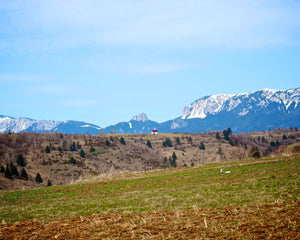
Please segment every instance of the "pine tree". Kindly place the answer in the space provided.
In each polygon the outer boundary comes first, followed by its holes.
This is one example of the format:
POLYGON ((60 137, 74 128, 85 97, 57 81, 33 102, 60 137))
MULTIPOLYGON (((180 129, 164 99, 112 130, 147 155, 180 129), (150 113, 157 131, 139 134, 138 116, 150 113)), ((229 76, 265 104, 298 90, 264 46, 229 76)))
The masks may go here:
POLYGON ((109 146, 110 144, 109 140, 106 140, 105 144, 107 145, 105 146, 109 146))
POLYGON ((152 148, 152 144, 151 144, 150 140, 147 140, 147 141, 146 145, 150 148, 152 148))
POLYGON ((81 149, 81 146, 79 142, 77 142, 77 149, 81 149))
POLYGON ((11 174, 15 176, 19 176, 19 173, 15 165, 11 163, 10 166, 10 170, 11 174))
POLYGON ((45 151, 46 153, 50 153, 51 151, 49 146, 47 145, 45 149, 45 151))
POLYGON ((72 164, 76 164, 77 163, 75 159, 72 157, 71 157, 69 162, 72 164))
POLYGON ((5 169, 4 166, 1 166, 0 168, 0 172, 5 173, 5 169))
POLYGON ((43 181, 43 180, 40 174, 38 172, 35 178, 35 181, 39 183, 42 183, 43 181))
POLYGON ((47 185, 48 186, 52 186, 52 183, 49 179, 47 185))
POLYGON ((12 175, 8 164, 7 163, 5 170, 5 177, 11 179, 12 179, 12 175))
POLYGON ((26 179, 27 181, 28 177, 26 170, 23 168, 22 167, 20 175, 21 177, 26 179))
POLYGON ((172 140, 171 142, 170 138, 165 138, 167 139, 163 142, 163 146, 166 147, 172 147, 172 140))
POLYGON ((180 144, 180 140, 178 136, 175 141, 176 141, 176 144, 180 144))
POLYGON ((172 157, 173 160, 176 160, 177 158, 176 154, 174 153, 176 152, 173 152, 172 157))
POLYGON ((91 153, 95 152, 95 148, 92 146, 91 145, 90 151, 91 153))
POLYGON ((216 139, 218 139, 219 141, 220 137, 219 132, 217 132, 216 135, 216 139))
POLYGON ((81 157, 84 158, 85 158, 85 151, 84 153, 83 149, 81 149, 80 154, 81 157))
POLYGON ((19 166, 24 167, 26 165, 23 157, 22 154, 19 154, 17 158, 17 163, 19 166))
POLYGON ((199 146, 199 149, 204 150, 205 150, 205 146, 203 142, 201 142, 199 146))
POLYGON ((124 145, 126 145, 126 143, 123 137, 120 138, 120 143, 124 145))
POLYGON ((74 141, 70 146, 70 151, 76 151, 76 145, 74 141))

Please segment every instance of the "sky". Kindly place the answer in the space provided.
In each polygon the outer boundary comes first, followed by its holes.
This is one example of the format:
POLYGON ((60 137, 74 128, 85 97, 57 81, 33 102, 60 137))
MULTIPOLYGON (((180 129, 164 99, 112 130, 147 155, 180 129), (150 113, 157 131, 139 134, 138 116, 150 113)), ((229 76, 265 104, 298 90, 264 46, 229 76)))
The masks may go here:
POLYGON ((251 92, 264 88, 281 89, 300 88, 300 0, 122 0, 9 0, 0 0, 0 115, 15 117, 27 117, 40 120, 74 120, 83 121, 105 127, 123 121, 129 121, 133 116, 143 112, 153 121, 163 122, 180 116, 185 106, 202 97, 215 94, 233 94, 251 92))

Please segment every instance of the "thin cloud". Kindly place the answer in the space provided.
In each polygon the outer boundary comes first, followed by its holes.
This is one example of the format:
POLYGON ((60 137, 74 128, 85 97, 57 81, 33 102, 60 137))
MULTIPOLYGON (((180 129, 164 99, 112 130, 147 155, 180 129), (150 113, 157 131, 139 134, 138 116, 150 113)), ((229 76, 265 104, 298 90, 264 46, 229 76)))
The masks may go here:
POLYGON ((51 79, 47 76, 40 75, 36 74, 20 73, 0 73, 0 82, 7 82, 5 83, 14 82, 21 82, 25 83, 36 82, 43 82, 48 81, 51 79))
POLYGON ((110 45, 152 45, 180 47, 214 47, 247 48, 293 44, 298 41, 300 29, 300 2, 292 0, 248 0, 242 1, 238 0, 216 1, 207 0, 199 1, 189 0, 185 1, 163 0, 142 1, 122 0, 103 1, 79 0, 52 1, 48 0, 40 1, 35 0, 27 1, 17 1, 3 9, 9 17, 6 23, 0 24, 3 28, 2 33, 5 37, 0 43, 3 47, 9 41, 13 47, 24 47, 24 42, 33 48, 66 48, 87 45, 95 46, 110 45))
POLYGON ((67 100, 59 103, 57 104, 62 105, 68 107, 85 107, 96 106, 101 104, 101 101, 99 100, 83 99, 75 99, 71 100, 67 100))

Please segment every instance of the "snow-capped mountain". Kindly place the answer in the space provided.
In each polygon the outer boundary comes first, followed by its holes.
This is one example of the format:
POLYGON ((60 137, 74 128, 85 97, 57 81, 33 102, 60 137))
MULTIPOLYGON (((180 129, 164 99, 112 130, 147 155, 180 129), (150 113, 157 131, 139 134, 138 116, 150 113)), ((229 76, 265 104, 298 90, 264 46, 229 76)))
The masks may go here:
POLYGON ((0 133, 10 130, 14 132, 46 132, 44 131, 78 134, 83 134, 87 132, 91 134, 99 134, 100 130, 109 133, 113 132, 120 133, 150 133, 152 129, 156 129, 160 132, 188 132, 193 133, 204 132, 208 130, 222 130, 231 127, 232 131, 236 133, 241 132, 259 131, 276 128, 300 127, 300 88, 297 89, 283 90, 264 89, 249 93, 234 94, 214 95, 204 97, 197 100, 184 108, 181 116, 175 119, 160 123, 149 120, 146 114, 142 113, 133 117, 129 122, 121 122, 103 129, 96 125, 77 121, 42 121, 25 118, 13 118, 5 116, 0 116, 0 133))
POLYGON ((230 127, 235 132, 246 132, 258 130, 264 130, 276 128, 300 127, 300 88, 288 90, 278 90, 264 89, 250 93, 232 94, 217 95, 207 96, 199 99, 184 108, 181 117, 161 123, 157 123, 149 120, 142 122, 133 121, 133 119, 142 119, 135 116, 131 121, 117 124, 104 129, 107 133, 113 130, 118 133, 148 133, 155 128, 160 132, 189 132, 193 133, 204 132, 208 130, 222 130, 230 127))
POLYGON ((205 118, 209 115, 215 115, 220 113, 224 111, 227 112, 239 110, 238 115, 241 116, 247 115, 249 112, 258 110, 267 109, 270 104, 276 103, 280 109, 280 111, 287 111, 296 109, 300 101, 300 88, 297 89, 294 89, 285 91, 281 90, 263 89, 256 92, 232 95, 214 95, 202 98, 194 102, 188 106, 183 109, 182 119, 205 118))
POLYGON ((27 118, 14 118, 6 116, 0 116, 0 133, 6 132, 9 130, 16 133, 25 132, 55 132, 55 131, 63 133, 76 134, 85 134, 87 131, 91 134, 98 134, 101 129, 100 127, 96 125, 78 121, 65 121, 35 120, 27 118))

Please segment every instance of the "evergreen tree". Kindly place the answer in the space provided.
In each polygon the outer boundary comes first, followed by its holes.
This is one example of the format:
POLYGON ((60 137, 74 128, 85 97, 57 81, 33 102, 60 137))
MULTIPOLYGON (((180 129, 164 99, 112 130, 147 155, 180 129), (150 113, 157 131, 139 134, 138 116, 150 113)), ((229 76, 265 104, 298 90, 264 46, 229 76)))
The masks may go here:
POLYGON ((80 154, 81 157, 84 158, 85 158, 85 151, 84 153, 83 149, 81 149, 80 154))
POLYGON ((95 148, 92 146, 91 145, 90 151, 91 153, 95 152, 95 148))
POLYGON ((201 142, 199 146, 199 149, 204 150, 205 150, 205 146, 203 142, 201 142))
POLYGON ((180 144, 180 140, 178 136, 175 141, 176 141, 176 144, 180 144))
POLYGON ((17 163, 19 166, 24 167, 26 165, 23 157, 22 154, 19 154, 17 158, 17 163))
POLYGON ((167 157, 166 158, 165 156, 163 161, 165 166, 167 163, 167 157))
POLYGON ((173 159, 171 156, 169 159, 169 165, 170 163, 171 167, 176 168, 177 166, 176 159, 173 159))
POLYGON ((10 170, 11 174, 15 176, 19 176, 19 173, 15 165, 11 163, 10 166, 10 170))
POLYGON ((283 135, 282 139, 285 140, 287 139, 287 136, 285 135, 283 135))
POLYGON ((173 152, 172 157, 173 160, 176 160, 177 158, 176 154, 174 153, 176 152, 173 152))
POLYGON ((43 180, 40 174, 38 172, 35 178, 35 181, 39 183, 42 183, 43 181, 43 180))
POLYGON ((165 138, 167 139, 163 142, 163 146, 166 147, 172 147, 172 143, 170 139, 171 138, 165 138))
POLYGON ((150 140, 147 140, 147 141, 146 145, 150 148, 152 148, 152 144, 151 144, 150 140))
POLYGON ((26 170, 23 168, 22 167, 20 175, 21 177, 26 179, 27 181, 28 177, 26 170))
POLYGON ((5 173, 5 169, 4 166, 1 166, 0 168, 0 172, 5 173))
POLYGON ((47 185, 48 186, 52 186, 52 183, 49 179, 47 185))
POLYGON ((61 154, 63 152, 61 147, 59 145, 58 149, 61 154))
POLYGON ((12 179, 12 175, 8 164, 7 163, 5 170, 5 177, 11 179, 12 179))
POLYGON ((106 140, 105 142, 106 146, 110 146, 110 144, 109 140, 106 140))
POLYGON ((81 146, 79 142, 77 142, 77 149, 81 149, 81 146))
POLYGON ((120 138, 120 143, 124 145, 126 145, 126 143, 123 137, 120 138))
POLYGON ((74 141, 70 146, 70 151, 76 151, 76 145, 74 141))
POLYGON ((219 132, 217 132, 216 135, 216 139, 218 139, 219 141, 220 137, 219 132))
POLYGON ((192 142, 192 138, 190 136, 188 139, 189 144, 190 143, 192 142))
POLYGON ((49 146, 47 145, 45 149, 45 151, 46 153, 50 153, 51 151, 49 146))
POLYGON ((76 164, 77 163, 75 159, 72 157, 71 157, 69 162, 72 164, 76 164))

